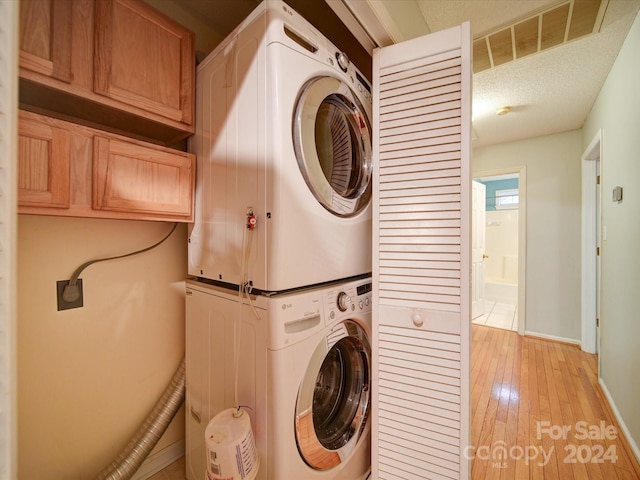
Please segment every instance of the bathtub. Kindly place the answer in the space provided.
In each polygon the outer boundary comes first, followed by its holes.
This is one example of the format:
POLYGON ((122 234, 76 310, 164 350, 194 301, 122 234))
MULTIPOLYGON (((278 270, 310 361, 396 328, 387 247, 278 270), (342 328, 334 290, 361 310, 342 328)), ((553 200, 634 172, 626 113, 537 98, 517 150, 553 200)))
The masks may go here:
POLYGON ((517 305, 518 297, 518 285, 513 283, 508 283, 501 279, 485 279, 484 288, 484 299, 488 301, 517 305))

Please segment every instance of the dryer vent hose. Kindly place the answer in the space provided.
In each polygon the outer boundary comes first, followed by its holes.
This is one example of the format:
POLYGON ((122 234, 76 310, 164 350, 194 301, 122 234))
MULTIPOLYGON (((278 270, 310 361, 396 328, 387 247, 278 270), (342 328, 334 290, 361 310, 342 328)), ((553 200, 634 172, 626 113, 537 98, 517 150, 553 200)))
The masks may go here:
POLYGON ((185 360, 183 359, 181 364, 176 371, 173 378, 160 399, 146 419, 124 449, 113 462, 98 475, 97 480, 130 480, 162 436, 184 401, 185 391, 185 360))

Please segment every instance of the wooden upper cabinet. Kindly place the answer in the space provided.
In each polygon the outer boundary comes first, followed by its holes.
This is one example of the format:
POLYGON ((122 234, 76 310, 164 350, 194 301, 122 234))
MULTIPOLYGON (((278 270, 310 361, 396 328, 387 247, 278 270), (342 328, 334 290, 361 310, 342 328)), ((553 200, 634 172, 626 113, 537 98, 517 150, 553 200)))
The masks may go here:
POLYGON ((131 212, 166 215, 179 215, 191 218, 193 206, 193 157, 189 155, 180 156, 172 152, 166 152, 144 146, 97 136, 93 140, 94 147, 93 162, 93 208, 99 210, 131 212))
POLYGON ((190 31, 171 21, 145 3, 134 0, 97 0, 95 15, 94 89, 97 93, 170 119, 191 125, 193 121, 193 86, 194 54, 193 37, 190 31))
POLYGON ((195 155, 154 144, 137 140, 54 118, 21 110, 19 114, 18 185, 18 213, 27 214, 100 218, 193 222, 195 174, 195 155))
POLYGON ((141 0, 20 0, 20 108, 41 112, 87 125, 98 125, 109 131, 168 145, 188 137, 194 130, 195 64, 194 34, 141 0))
POLYGON ((70 202, 70 132, 62 128, 44 124, 33 119, 21 119, 19 125, 18 152, 18 203, 22 206, 27 206, 68 209, 70 202))
POLYGON ((67 1, 43 0, 34 1, 22 0, 20 11, 20 66, 32 71, 67 83, 71 83, 71 57, 72 3, 67 1))

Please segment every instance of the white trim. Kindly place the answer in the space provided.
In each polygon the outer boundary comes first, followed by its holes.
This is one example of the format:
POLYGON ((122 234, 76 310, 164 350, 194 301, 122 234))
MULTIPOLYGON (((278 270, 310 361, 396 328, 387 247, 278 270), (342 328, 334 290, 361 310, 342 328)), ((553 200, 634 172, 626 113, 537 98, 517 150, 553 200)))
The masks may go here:
POLYGON ((517 179, 519 174, 515 173, 507 173, 509 174, 491 176, 489 177, 474 177, 474 179, 483 182, 501 180, 517 179))
POLYGON ((581 347, 580 341, 575 339, 568 338, 545 334, 532 331, 524 331, 524 335, 531 337, 535 337, 546 340, 550 340, 570 344, 575 345, 581 347))
POLYGON ((147 458, 133 476, 130 480, 145 480, 173 463, 185 455, 185 440, 183 439, 152 455, 147 458))
POLYGON ((611 409, 620 427, 623 432, 628 443, 637 461, 640 462, 640 449, 629 430, 625 423, 621 414, 617 408, 615 403, 603 379, 600 377, 598 382, 611 409))
POLYGON ((325 0, 329 6, 339 17, 369 54, 372 55, 373 49, 378 46, 374 41, 367 31, 356 17, 349 6, 342 0, 325 0))
POLYGON ((525 335, 526 315, 526 234, 527 236, 526 213, 527 195, 526 166, 506 168, 482 171, 473 173, 473 178, 482 178, 518 174, 519 180, 519 196, 520 196, 518 208, 518 307, 517 330, 519 335, 525 335))
POLYGON ((0 133, 0 232, 0 353, 0 423, 0 478, 7 479, 17 478, 18 463, 17 446, 17 374, 16 368, 17 346, 16 334, 17 330, 17 295, 16 291, 17 277, 17 130, 18 88, 18 48, 19 2, 3 0, 0 3, 0 133))
MULTIPOLYGON (((341 8, 336 8, 334 3, 342 3, 374 43, 378 47, 382 47, 394 44, 395 42, 387 25, 390 22, 388 14, 384 17, 379 16, 376 8, 368 1, 354 0, 325 0, 334 11, 340 15, 338 12, 341 8)), ((364 44, 362 45, 367 48, 364 44)))
POLYGON ((379 370, 380 358, 377 346, 378 345, 380 316, 379 311, 379 278, 380 264, 379 260, 380 246, 377 237, 380 225, 380 206, 379 202, 380 194, 380 187, 377 180, 380 176, 379 159, 379 147, 378 149, 380 123, 379 119, 380 113, 379 74, 382 62, 380 60, 381 49, 375 49, 372 59, 372 78, 373 82, 372 123, 372 160, 373 168, 372 209, 372 334, 371 341, 372 353, 371 390, 371 411, 372 415, 371 442, 371 476, 376 479, 379 477, 378 465, 380 437, 377 426, 379 415, 379 409, 378 394, 380 382, 380 374, 379 370))
MULTIPOLYGON (((473 58, 471 28, 469 22, 465 22, 460 25, 462 94, 461 115, 461 220, 460 246, 461 250, 461 272, 468 272, 467 281, 461 281, 461 312, 460 322, 461 326, 460 345, 461 378, 460 399, 460 451, 464 453, 471 444, 471 381, 471 278, 472 234, 471 228, 472 220, 472 182, 473 178, 471 165, 472 155, 471 145, 472 141, 472 91, 473 87, 472 70, 473 58)), ((461 479, 471 478, 472 459, 461 460, 459 475, 461 479)))
POLYGON ((600 159, 602 150, 602 131, 600 128, 582 155, 582 231, 581 254, 582 258, 581 311, 581 329, 582 349, 588 353, 596 353, 597 349, 596 343, 597 339, 596 330, 597 305, 595 292, 597 283, 596 278, 596 258, 595 253, 597 245, 597 224, 595 220, 597 211, 596 184, 597 164, 594 160, 600 159))

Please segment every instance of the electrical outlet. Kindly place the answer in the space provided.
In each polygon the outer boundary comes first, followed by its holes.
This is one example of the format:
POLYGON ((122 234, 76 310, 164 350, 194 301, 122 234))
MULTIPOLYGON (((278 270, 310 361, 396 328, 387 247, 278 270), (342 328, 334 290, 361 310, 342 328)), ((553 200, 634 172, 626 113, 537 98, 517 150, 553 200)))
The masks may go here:
POLYGON ((57 281, 57 311, 83 307, 83 298, 82 279, 77 279, 76 286, 79 292, 79 297, 72 301, 68 301, 63 298, 63 294, 65 287, 69 284, 69 280, 65 280, 57 281))

